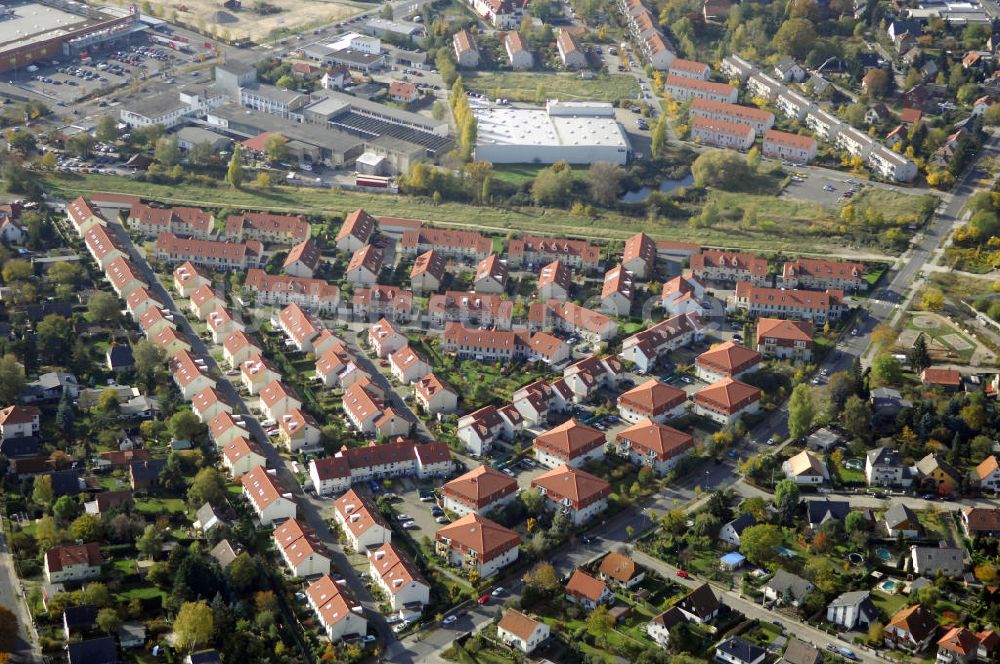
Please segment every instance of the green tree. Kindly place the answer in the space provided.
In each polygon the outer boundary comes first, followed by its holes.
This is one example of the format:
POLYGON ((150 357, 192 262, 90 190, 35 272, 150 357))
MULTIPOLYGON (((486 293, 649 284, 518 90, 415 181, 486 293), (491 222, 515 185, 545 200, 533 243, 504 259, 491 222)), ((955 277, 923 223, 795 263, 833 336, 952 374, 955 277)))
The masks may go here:
POLYGON ((789 402, 788 428, 790 437, 797 439, 807 434, 811 427, 816 414, 812 393, 808 385, 800 382, 793 390, 789 402))
POLYGON ((794 519, 796 511, 798 507, 800 496, 800 490, 797 484, 791 479, 785 479, 778 482, 775 487, 774 504, 778 512, 778 518, 782 524, 790 525, 794 519))
POLYGON ((237 189, 241 188, 244 180, 244 174, 242 164, 242 159, 239 146, 235 146, 227 170, 226 180, 228 184, 237 189))
POLYGON ((755 496, 743 500, 740 508, 742 512, 749 513, 753 515, 757 523, 765 523, 768 519, 767 504, 763 497, 755 496))
POLYGON ((287 140, 283 135, 276 133, 272 133, 266 140, 264 146, 264 153, 269 162, 275 163, 283 161, 288 156, 287 140))
POLYGON ((182 410, 175 413, 171 418, 169 424, 169 429, 173 438, 184 440, 190 440, 202 430, 203 426, 194 413, 188 410, 182 410))
POLYGON ((5 282, 9 284, 14 282, 27 281, 33 277, 33 268, 29 261, 22 259, 12 259, 5 262, 2 271, 2 275, 5 282))
POLYGON ((208 503, 219 506, 225 499, 226 493, 226 484, 220 472, 214 467, 206 466, 199 471, 192 482, 187 494, 189 504, 196 507, 208 503))
POLYGON ((38 351, 44 360, 53 364, 61 365, 66 359, 66 349, 71 346, 75 336, 74 328, 70 320, 57 314, 49 314, 43 318, 36 328, 36 335, 38 351))
POLYGON ((87 542, 96 541, 100 541, 103 535, 103 523, 100 517, 92 514, 82 514, 71 523, 69 528, 70 536, 75 540, 81 540, 87 542))
POLYGON ((853 438, 861 440, 867 440, 871 432, 871 422, 872 414, 870 405, 865 401, 856 395, 852 395, 845 403, 844 409, 841 416, 842 423, 845 429, 853 438))
POLYGON ((148 340, 142 339, 133 346, 133 353, 134 365, 137 376, 147 387, 154 384, 157 376, 165 370, 166 352, 148 340))
POLYGON ((73 156, 83 158, 88 157, 92 154, 94 146, 96 142, 94 138, 89 134, 85 132, 80 132, 70 137, 66 142, 66 151, 73 156))
POLYGON ((65 495, 58 498, 53 505, 52 509, 54 517, 62 524, 66 524, 76 516, 79 506, 73 496, 65 495))
POLYGON ((752 563, 756 565, 764 565, 774 559, 776 555, 776 548, 783 543, 783 533, 778 526, 764 524, 752 526, 744 530, 740 538, 740 551, 752 563))
POLYGON ((117 324, 121 318, 121 310, 117 298, 111 293, 103 291, 96 291, 90 298, 88 302, 88 312, 94 321, 110 324, 117 324))
POLYGON ((147 525, 143 533, 136 542, 136 548, 140 554, 150 558, 160 553, 164 539, 164 532, 153 524, 147 525))
POLYGON ((659 159, 665 156, 665 153, 668 146, 667 129, 667 120, 665 115, 662 115, 659 120, 655 124, 651 133, 651 151, 654 159, 659 159))
POLYGON ((609 614, 606 604, 600 604, 593 610, 589 614, 586 621, 586 629, 600 641, 605 641, 608 634, 614 625, 614 620, 609 614))
POLYGON ((177 139, 172 136, 166 136, 156 141, 156 146, 153 150, 153 157, 159 164, 165 168, 171 168, 181 162, 181 151, 177 144, 177 139))
POLYGON ((193 144, 188 152, 188 159, 193 165, 203 166, 211 164, 215 157, 215 150, 211 143, 207 141, 202 141, 193 144))
POLYGON ((750 170, 744 157, 735 151, 725 150, 708 150, 700 154, 693 163, 691 169, 696 185, 702 187, 714 187, 727 190, 738 190, 745 187, 750 175, 750 170))
POLYGON ((585 179, 592 200, 596 203, 603 206, 611 206, 617 201, 622 180, 624 176, 624 172, 620 166, 605 162, 594 162, 588 169, 585 179))
POLYGON ((111 116, 105 115, 98 118, 95 128, 95 137, 100 141, 104 143, 111 143, 117 140, 118 134, 117 121, 111 116))
POLYGON ((747 152, 746 159, 747 165, 751 172, 755 173, 758 171, 761 160, 761 154, 757 147, 753 147, 747 152))
POLYGON ((22 394, 26 382, 24 374, 24 369, 15 356, 8 354, 0 358, 0 403, 12 403, 22 394))
POLYGON ((110 608, 103 608, 98 611, 96 623, 100 630, 107 634, 115 634, 122 623, 122 620, 116 609, 110 608))
POLYGON ((40 548, 47 549, 59 544, 62 540, 62 532, 57 525, 53 517, 49 515, 45 515, 36 522, 35 538, 40 548))
POLYGON ((244 552, 236 557, 233 561, 226 569, 226 573, 233 588, 239 592, 244 592, 254 586, 258 577, 258 567, 256 562, 248 553, 244 552))
POLYGON ((36 151, 37 147, 37 141, 34 135, 30 131, 24 130, 16 130, 10 134, 7 140, 9 148, 20 153, 27 155, 36 151))
POLYGON ((75 421, 75 412, 73 407, 71 398, 66 390, 61 396, 56 415, 56 424, 59 430, 66 436, 71 436, 73 432, 75 421))
POLYGON ((885 386, 898 385, 902 379, 902 368, 898 359, 891 355, 887 354, 879 354, 872 362, 870 378, 874 386, 885 386))
POLYGON ((59 285, 65 285, 74 287, 78 285, 82 275, 82 271, 77 263, 69 262, 62 262, 54 264, 50 267, 47 273, 48 280, 59 285))
POLYGON ((919 334, 908 354, 908 362, 915 373, 920 373, 932 364, 924 335, 919 334))
POLYGON ((544 498, 538 489, 533 488, 520 492, 519 498, 524 505, 528 513, 534 515, 540 514, 544 508, 544 498))
POLYGON ((187 602, 182 605, 173 623, 174 631, 177 637, 177 647, 183 651, 191 651, 201 646, 207 645, 213 637, 215 632, 213 613, 207 603, 203 601, 197 602, 187 602))
POLYGON ((51 475, 39 475, 34 477, 33 485, 32 498, 33 502, 47 508, 51 506, 55 498, 51 475))
POLYGON ((774 37, 772 43, 775 50, 780 53, 790 55, 797 59, 803 59, 813 47, 817 37, 815 28, 812 21, 802 18, 790 18, 781 25, 774 37))
POLYGON ((565 205, 573 187, 573 176, 570 167, 564 162, 557 162, 550 167, 540 171, 532 184, 531 190, 533 199, 536 205, 565 205))

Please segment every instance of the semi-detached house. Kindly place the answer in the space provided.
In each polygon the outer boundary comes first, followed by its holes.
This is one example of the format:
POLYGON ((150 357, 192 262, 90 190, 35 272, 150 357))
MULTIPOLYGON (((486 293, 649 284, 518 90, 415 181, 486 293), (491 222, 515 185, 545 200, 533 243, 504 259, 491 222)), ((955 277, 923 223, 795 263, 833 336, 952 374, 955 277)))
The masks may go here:
POLYGON ((712 384, 696 393, 694 399, 696 412, 713 420, 725 426, 735 421, 744 415, 754 414, 759 411, 759 403, 762 393, 760 389, 737 380, 727 377, 712 384))
POLYGON ((275 529, 272 536, 275 544, 292 576, 297 577, 307 577, 330 574, 331 554, 320 541, 314 530, 304 523, 293 518, 286 521, 275 529))
POLYGON ((711 348, 697 357, 695 361, 696 375, 706 382, 711 383, 727 377, 740 378, 749 373, 756 371, 760 364, 762 359, 761 353, 731 341, 727 341, 711 348))
POLYGON ((544 467, 555 468, 564 464, 577 468, 592 460, 604 459, 606 440, 605 433, 580 423, 574 418, 537 436, 533 442, 536 461, 544 467))
POLYGON ((812 357, 813 341, 813 324, 807 321, 797 321, 763 317, 758 319, 756 338, 756 348, 763 356, 798 361, 810 361, 812 357))
POLYGON ((369 243, 375 231, 377 223, 375 218, 360 208, 347 215, 335 239, 337 249, 342 252, 353 253, 369 243))
POLYGON ((687 397, 685 391, 652 378, 619 395, 617 402, 619 413, 622 419, 633 424, 648 418, 661 424, 669 419, 680 417, 684 414, 687 397))
POLYGON ((391 541, 392 531, 370 499, 360 494, 353 489, 349 489, 339 498, 334 501, 334 516, 351 546, 355 551, 363 553, 370 548, 377 548, 391 541))
POLYGON ((383 592, 393 610, 401 610, 408 605, 415 604, 425 605, 429 604, 430 587, 417 570, 410 558, 395 544, 389 542, 369 553, 369 568, 372 579, 383 592))
POLYGON ((494 443, 504 434, 504 424, 495 405, 488 405, 458 419, 457 436, 475 458, 490 451, 494 443))
POLYGON ((364 607, 353 595, 344 583, 335 581, 329 576, 323 576, 305 589, 307 600, 331 642, 336 643, 350 635, 364 635, 367 631, 367 622, 364 616, 364 607))

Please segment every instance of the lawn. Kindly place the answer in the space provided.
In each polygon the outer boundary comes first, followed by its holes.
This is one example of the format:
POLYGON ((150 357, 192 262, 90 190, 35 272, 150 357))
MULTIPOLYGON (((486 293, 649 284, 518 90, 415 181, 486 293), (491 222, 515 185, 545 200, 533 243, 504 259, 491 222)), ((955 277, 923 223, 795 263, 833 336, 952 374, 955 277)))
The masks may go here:
POLYGON ((603 74, 589 80, 581 78, 579 74, 564 73, 512 72, 463 72, 463 81, 466 89, 493 97, 505 98, 510 100, 535 102, 540 98, 567 101, 581 100, 614 102, 624 99, 635 99, 639 93, 639 87, 634 77, 624 74, 603 74))
POLYGON ((878 590, 871 591, 871 597, 875 605, 888 616, 892 616, 899 610, 907 605, 907 600, 906 596, 899 594, 890 595, 878 590))
MULTIPOLYGON (((456 203, 435 204, 427 198, 327 189, 315 189, 278 186, 263 190, 247 187, 239 191, 225 186, 213 187, 188 184, 160 185, 113 176, 61 174, 46 178, 51 195, 68 199, 99 193, 131 194, 168 204, 265 210, 276 212, 319 215, 344 214, 361 206, 372 215, 416 218, 441 227, 460 228, 504 235, 514 231, 602 240, 624 240, 641 230, 655 239, 699 242, 703 245, 767 251, 824 252, 842 243, 836 235, 825 231, 804 242, 813 224, 832 229, 833 220, 825 209, 813 203, 788 201, 769 196, 711 191, 708 199, 718 201, 721 210, 728 210, 727 205, 736 204, 739 210, 755 207, 761 220, 756 227, 743 231, 735 221, 721 221, 716 225, 694 229, 676 220, 648 221, 646 217, 630 217, 603 210, 594 218, 572 215, 567 209, 531 207, 514 208, 482 207, 456 203)), ((692 214, 700 210, 703 204, 689 205, 692 214)))
POLYGON ((905 329, 924 334, 934 342, 928 341, 928 349, 931 353, 932 359, 939 361, 951 361, 968 364, 975 350, 975 344, 948 322, 946 318, 936 314, 920 312, 907 317, 905 323, 905 329), (937 321, 937 327, 919 326, 915 321, 931 318, 937 321), (959 344, 966 347, 957 349, 954 344, 957 338, 959 344))
MULTIPOLYGON (((542 170, 550 166, 545 164, 526 163, 524 164, 499 164, 494 166, 494 173, 497 180, 505 182, 515 186, 519 186, 526 182, 533 180, 538 174, 542 170)), ((577 177, 588 170, 589 166, 583 165, 572 165, 571 169, 577 177)))
POLYGON ((831 464, 835 474, 839 477, 840 481, 846 483, 865 483, 865 476, 863 470, 857 470, 845 467, 842 462, 838 462, 831 460, 831 464))
POLYGON ((866 187, 849 202, 857 212, 861 212, 870 207, 880 212, 888 219, 899 219, 905 217, 913 217, 913 221, 919 222, 922 212, 928 204, 936 206, 939 197, 929 194, 921 195, 890 190, 880 187, 866 187))
POLYGON ((137 511, 143 514, 158 514, 163 512, 176 513, 184 513, 186 510, 185 502, 181 499, 177 498, 168 498, 164 499, 152 497, 136 501, 135 507, 137 511))

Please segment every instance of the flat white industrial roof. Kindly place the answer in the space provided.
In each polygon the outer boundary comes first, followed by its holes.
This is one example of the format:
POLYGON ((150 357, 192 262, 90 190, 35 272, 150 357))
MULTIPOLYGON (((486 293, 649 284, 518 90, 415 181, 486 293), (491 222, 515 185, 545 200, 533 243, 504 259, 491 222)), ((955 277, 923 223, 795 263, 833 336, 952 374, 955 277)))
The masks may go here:
POLYGON ((576 116, 566 115, 551 116, 544 110, 513 108, 473 108, 478 122, 477 143, 483 145, 588 146, 586 145, 628 148, 628 142, 621 127, 613 117, 576 116))

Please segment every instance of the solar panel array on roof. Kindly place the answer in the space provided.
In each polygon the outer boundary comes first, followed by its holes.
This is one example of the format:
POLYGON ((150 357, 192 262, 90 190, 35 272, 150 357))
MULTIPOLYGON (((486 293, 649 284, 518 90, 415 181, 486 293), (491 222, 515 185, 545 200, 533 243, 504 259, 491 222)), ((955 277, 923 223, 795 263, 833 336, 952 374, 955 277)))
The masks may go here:
POLYGON ((443 153, 452 147, 453 143, 451 139, 426 132, 369 117, 353 112, 347 112, 330 121, 330 127, 344 130, 368 138, 376 138, 382 136, 387 136, 418 145, 427 149, 429 153, 436 154, 443 153))

